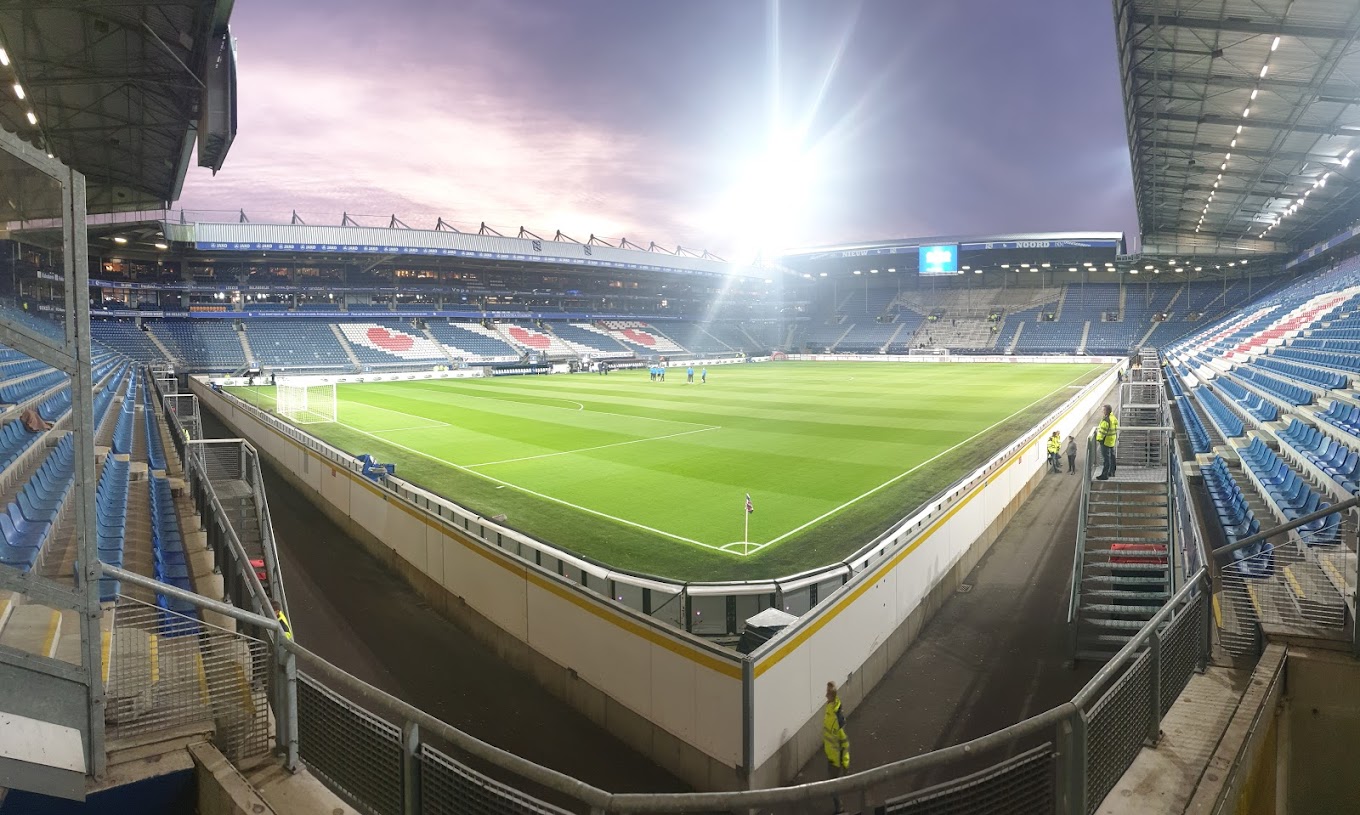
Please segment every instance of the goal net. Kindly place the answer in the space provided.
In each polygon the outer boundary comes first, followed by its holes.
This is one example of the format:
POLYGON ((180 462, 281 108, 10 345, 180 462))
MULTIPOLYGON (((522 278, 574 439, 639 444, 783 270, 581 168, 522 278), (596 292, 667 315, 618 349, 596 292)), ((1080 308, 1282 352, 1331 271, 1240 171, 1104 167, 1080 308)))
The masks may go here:
POLYGON ((335 383, 318 383, 301 379, 292 380, 280 378, 276 380, 276 408, 279 415, 297 424, 332 422, 337 421, 337 400, 335 383))

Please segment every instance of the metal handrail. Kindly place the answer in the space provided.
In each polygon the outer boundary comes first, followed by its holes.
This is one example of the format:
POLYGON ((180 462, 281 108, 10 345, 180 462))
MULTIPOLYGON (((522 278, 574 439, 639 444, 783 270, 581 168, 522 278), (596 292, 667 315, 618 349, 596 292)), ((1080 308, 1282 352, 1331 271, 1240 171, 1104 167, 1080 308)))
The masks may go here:
POLYGON ((1303 525, 1353 507, 1360 506, 1360 494, 1338 503, 1333 504, 1270 529, 1262 531, 1250 536, 1214 549, 1213 553, 1216 558, 1222 558, 1233 552, 1256 543, 1262 542, 1303 525))
MULTIPOLYGON (((682 793, 611 793, 484 742, 359 679, 283 636, 279 622, 107 564, 100 564, 104 574, 261 628, 277 647, 270 651, 276 660, 283 654, 294 656, 317 676, 329 681, 355 699, 372 705, 395 720, 411 723, 472 756, 548 790, 587 804, 593 813, 662 813, 704 811, 739 811, 767 807, 783 807, 836 796, 844 797, 912 774, 946 766, 957 760, 969 759, 1081 717, 1109 683, 1159 635, 1158 630, 1196 598, 1209 573, 1202 567, 1072 699, 1020 722, 971 741, 893 762, 844 777, 790 786, 747 791, 682 793)), ((1085 812, 1080 803, 1069 802, 1066 812, 1085 812)), ((1091 762, 1082 760, 1079 765, 1087 768, 1091 762)), ((1086 791, 1084 778, 1077 788, 1086 791)), ((1077 745, 1084 755, 1086 744, 1077 745)), ((293 671, 289 681, 297 682, 293 671)))
POLYGON ((1096 447, 1094 436, 1088 436, 1086 458, 1082 473, 1082 486, 1079 504, 1078 526, 1076 544, 1073 560, 1072 579, 1067 620, 1069 626, 1075 626, 1080 600, 1079 596, 1082 570, 1084 566, 1084 552, 1087 530, 1087 517, 1092 469, 1096 447))

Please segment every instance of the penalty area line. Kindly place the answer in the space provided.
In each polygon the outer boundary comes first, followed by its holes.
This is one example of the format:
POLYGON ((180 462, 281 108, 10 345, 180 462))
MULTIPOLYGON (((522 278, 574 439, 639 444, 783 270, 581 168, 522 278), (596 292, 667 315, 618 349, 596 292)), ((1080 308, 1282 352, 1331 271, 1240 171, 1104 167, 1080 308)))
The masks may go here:
POLYGON ((721 547, 715 546, 651 527, 573 503, 520 486, 486 474, 378 436, 354 426, 340 422, 336 422, 362 434, 367 435, 383 443, 445 465, 469 474, 534 497, 661 536, 716 551, 724 551, 721 547))

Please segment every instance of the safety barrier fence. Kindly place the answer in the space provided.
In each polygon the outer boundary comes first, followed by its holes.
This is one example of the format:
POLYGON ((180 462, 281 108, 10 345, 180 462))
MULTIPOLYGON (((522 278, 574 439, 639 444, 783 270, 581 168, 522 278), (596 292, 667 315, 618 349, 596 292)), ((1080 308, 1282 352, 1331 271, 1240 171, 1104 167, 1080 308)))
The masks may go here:
MULTIPOLYGON (((900 551, 949 512, 959 500, 990 479, 1058 419, 1093 390, 1108 387, 1110 373, 1080 389, 1027 432, 988 459, 983 465, 943 490, 910 515, 842 561, 795 574, 758 581, 683 582, 614 568, 561 550, 392 475, 373 482, 375 487, 411 506, 435 516, 461 534, 564 577, 587 590, 673 626, 703 636, 738 635, 742 622, 765 608, 774 607, 802 617, 856 575, 900 551)), ((354 456, 324 442, 245 399, 223 391, 221 396, 239 411, 325 461, 331 467, 361 475, 361 466, 354 456)))
POLYGON ((267 752, 274 742, 269 730, 268 686, 269 644, 261 639, 206 622, 184 608, 177 612, 121 595, 105 613, 112 616, 109 643, 105 720, 107 736, 112 742, 171 729, 182 730, 198 725, 214 733, 215 741, 226 757, 237 761, 267 752))
MULTIPOLYGON (((745 791, 668 794, 610 793, 480 741, 339 669, 284 635, 277 621, 106 565, 105 574, 206 611, 233 618, 242 629, 263 632, 260 639, 198 628, 199 654, 213 641, 216 668, 207 682, 214 721, 241 715, 244 695, 229 699, 233 689, 259 703, 265 685, 276 724, 275 746, 290 767, 301 761, 358 810, 377 815, 416 813, 557 813, 802 812, 840 804, 847 812, 870 811, 889 813, 989 812, 1005 801, 1007 812, 1091 815, 1145 745, 1157 742, 1161 721, 1194 672, 1203 669, 1210 649, 1209 574, 1201 569, 1071 701, 982 738, 839 778, 794 786, 745 791)), ((138 675, 136 666, 119 669, 120 685, 129 694, 138 675)), ((120 662, 141 660, 145 651, 132 645, 120 662)), ((184 626, 188 617, 174 616, 155 625, 184 626)), ((259 730, 257 712, 248 731, 254 739, 259 730)))

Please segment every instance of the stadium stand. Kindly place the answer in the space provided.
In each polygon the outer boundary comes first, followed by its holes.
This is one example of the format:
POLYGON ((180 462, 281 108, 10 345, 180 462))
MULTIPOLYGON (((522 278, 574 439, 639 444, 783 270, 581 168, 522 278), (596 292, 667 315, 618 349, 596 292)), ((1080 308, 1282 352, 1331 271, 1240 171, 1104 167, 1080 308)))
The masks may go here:
POLYGON ((436 342, 413 329, 408 322, 397 320, 371 321, 340 322, 337 326, 359 360, 366 365, 383 365, 448 362, 447 357, 436 342))
POLYGON ((97 319, 91 321, 91 333, 93 340, 138 362, 151 363, 166 361, 164 354, 145 333, 132 321, 112 319, 97 319))
POLYGON ((427 328, 436 341, 442 345, 451 356, 477 362, 513 362, 519 360, 519 354, 516 348, 506 342, 494 331, 478 323, 462 323, 447 321, 434 320, 427 323, 427 328))
POLYGON ((568 345, 572 350, 579 354, 587 354, 596 358, 620 358, 633 356, 633 352, 607 333, 598 330, 589 324, 576 324, 565 322, 553 322, 546 324, 557 338, 568 345))
POLYGON ((195 370, 212 371, 231 371, 242 367, 248 363, 238 333, 228 319, 162 319, 148 322, 149 329, 156 337, 176 358, 195 370))
POLYGON ((266 319, 244 321, 249 344, 257 362, 262 366, 271 368, 316 369, 353 368, 349 357, 329 323, 315 319, 266 319))

